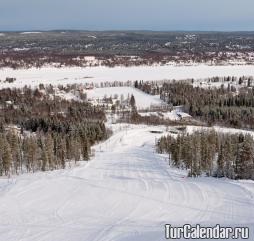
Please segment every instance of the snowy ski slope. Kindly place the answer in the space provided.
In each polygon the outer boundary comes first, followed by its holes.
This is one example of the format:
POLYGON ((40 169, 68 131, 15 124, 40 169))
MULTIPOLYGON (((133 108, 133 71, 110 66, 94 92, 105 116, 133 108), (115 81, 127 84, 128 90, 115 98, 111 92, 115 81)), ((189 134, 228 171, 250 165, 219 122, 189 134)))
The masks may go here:
POLYGON ((8 180, 0 178, 0 241, 154 241, 164 240, 164 224, 178 225, 200 223, 204 225, 213 225, 217 224, 233 226, 246 225, 251 227, 253 236, 254 218, 254 182, 240 181, 232 181, 224 179, 206 178, 186 178, 186 172, 168 168, 165 156, 156 154, 154 148, 155 138, 159 138, 161 134, 153 134, 149 132, 155 128, 144 126, 130 126, 117 124, 114 128, 116 132, 110 139, 96 147, 95 160, 76 168, 45 173, 27 174, 8 180))

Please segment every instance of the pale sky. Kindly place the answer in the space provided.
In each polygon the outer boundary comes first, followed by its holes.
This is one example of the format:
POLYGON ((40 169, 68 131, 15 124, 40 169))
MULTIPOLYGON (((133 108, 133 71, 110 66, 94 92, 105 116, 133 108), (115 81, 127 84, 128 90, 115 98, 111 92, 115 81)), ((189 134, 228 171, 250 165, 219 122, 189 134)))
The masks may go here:
POLYGON ((0 30, 4 31, 13 30, 42 30, 65 29, 96 30, 205 30, 210 31, 215 30, 224 31, 222 30, 235 31, 254 30, 254 0, 74 0, 70 1, 62 0, 0 0, 0 30))

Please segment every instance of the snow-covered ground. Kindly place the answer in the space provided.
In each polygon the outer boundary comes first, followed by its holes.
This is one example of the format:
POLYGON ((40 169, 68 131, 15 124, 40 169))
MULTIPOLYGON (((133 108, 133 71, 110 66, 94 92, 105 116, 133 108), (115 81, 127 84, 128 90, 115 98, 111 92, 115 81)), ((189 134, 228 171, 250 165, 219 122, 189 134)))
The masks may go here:
POLYGON ((116 81, 155 80, 176 79, 176 80, 188 78, 193 78, 197 79, 218 76, 234 76, 238 77, 243 75, 248 76, 254 76, 254 67, 250 65, 228 66, 211 66, 205 65, 183 66, 177 66, 169 65, 167 66, 150 66, 128 67, 118 67, 112 68, 100 66, 98 67, 88 67, 84 68, 74 67, 65 67, 61 68, 45 67, 38 69, 34 68, 28 69, 22 69, 16 70, 8 68, 4 68, 0 69, 0 79, 2 82, 0 85, 1 88, 8 87, 21 87, 25 85, 36 86, 40 83, 51 84, 91 83, 92 82, 96 83, 109 81, 110 82, 116 81), (18 79, 13 83, 2 83, 8 77, 12 77, 18 79))
MULTIPOLYGON (((51 241, 152 241, 164 240, 164 225, 168 223, 177 226, 188 223, 193 224, 211 225, 220 224, 224 226, 247 226, 251 228, 253 238, 254 220, 254 183, 250 181, 232 181, 224 179, 206 178, 186 178, 186 172, 168 168, 165 156, 156 154, 154 148, 155 139, 159 138, 161 134, 153 134, 149 132, 155 128, 144 126, 131 126, 116 124, 114 128, 114 134, 110 139, 96 147, 95 159, 88 163, 76 168, 45 173, 40 173, 25 175, 8 180, 0 178, 0 241, 51 241)), ((160 128, 165 131, 164 127, 155 127, 160 128)))
POLYGON ((190 115, 186 113, 181 111, 182 110, 171 110, 173 111, 163 112, 140 112, 139 114, 142 116, 156 116, 161 118, 170 120, 174 121, 178 121, 182 119, 180 118, 191 118, 191 116, 190 115))
POLYGON ((38 32, 32 31, 34 32, 24 32, 20 33, 21 35, 34 34, 41 34, 43 32, 38 32))
POLYGON ((105 97, 110 98, 108 97, 112 97, 113 98, 116 94, 118 97, 119 100, 123 94, 124 99, 130 98, 132 94, 134 95, 136 102, 137 109, 148 108, 152 105, 160 105, 162 104, 162 100, 160 100, 160 96, 159 95, 155 96, 149 95, 137 89, 130 87, 109 87, 107 88, 98 88, 91 90, 87 90, 87 95, 88 99, 93 98, 97 99, 102 99, 105 97))
POLYGON ((209 127, 195 126, 186 126, 186 132, 188 132, 190 134, 197 131, 202 131, 202 130, 206 131, 210 131, 213 130, 219 133, 226 134, 236 134, 251 135, 254 139, 254 132, 250 130, 246 130, 233 128, 229 128, 218 126, 209 127))

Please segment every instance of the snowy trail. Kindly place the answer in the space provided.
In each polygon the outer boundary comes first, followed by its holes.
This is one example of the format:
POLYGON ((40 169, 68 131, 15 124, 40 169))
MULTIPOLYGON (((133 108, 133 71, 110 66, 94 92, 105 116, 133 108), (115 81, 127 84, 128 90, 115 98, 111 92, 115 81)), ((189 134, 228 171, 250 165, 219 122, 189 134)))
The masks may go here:
POLYGON ((155 241, 164 240, 164 225, 168 223, 175 225, 191 224, 200 223, 206 225, 214 225, 218 223, 224 226, 247 225, 253 230, 254 224, 254 182, 240 182, 225 180, 219 180, 211 178, 187 178, 185 173, 168 167, 164 156, 156 154, 154 150, 155 138, 159 138, 161 134, 150 134, 152 127, 140 126, 132 126, 128 128, 121 127, 110 139, 96 147, 95 159, 87 164, 76 168, 45 173, 40 173, 24 175, 11 180, 0 179, 0 241, 123 241, 155 241))

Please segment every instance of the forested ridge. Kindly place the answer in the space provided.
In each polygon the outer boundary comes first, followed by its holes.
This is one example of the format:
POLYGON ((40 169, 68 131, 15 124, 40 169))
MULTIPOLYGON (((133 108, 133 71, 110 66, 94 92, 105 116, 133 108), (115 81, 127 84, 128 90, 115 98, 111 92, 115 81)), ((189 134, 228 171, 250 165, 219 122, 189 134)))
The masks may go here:
POLYGON ((91 146, 97 142, 106 139, 109 134, 104 124, 105 118, 104 112, 99 107, 94 107, 87 102, 77 101, 68 101, 61 98, 55 97, 51 94, 52 86, 33 90, 26 87, 22 89, 6 89, 0 90, 0 105, 1 109, 0 114, 0 175, 7 175, 40 170, 44 171, 65 168, 67 164, 84 160, 89 160, 91 153, 91 146))

